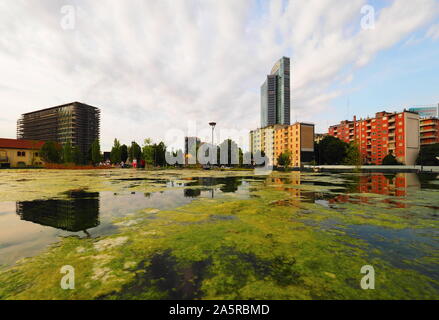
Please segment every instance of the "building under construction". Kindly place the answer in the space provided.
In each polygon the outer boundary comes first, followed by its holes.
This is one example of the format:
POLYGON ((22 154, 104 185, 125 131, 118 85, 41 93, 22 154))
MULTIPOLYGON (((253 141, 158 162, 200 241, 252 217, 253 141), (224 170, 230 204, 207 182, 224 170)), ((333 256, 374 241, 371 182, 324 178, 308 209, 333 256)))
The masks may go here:
POLYGON ((17 139, 52 141, 62 144, 69 142, 80 150, 83 155, 87 155, 93 142, 100 137, 100 111, 98 108, 77 102, 72 103, 23 114, 17 124, 17 139))

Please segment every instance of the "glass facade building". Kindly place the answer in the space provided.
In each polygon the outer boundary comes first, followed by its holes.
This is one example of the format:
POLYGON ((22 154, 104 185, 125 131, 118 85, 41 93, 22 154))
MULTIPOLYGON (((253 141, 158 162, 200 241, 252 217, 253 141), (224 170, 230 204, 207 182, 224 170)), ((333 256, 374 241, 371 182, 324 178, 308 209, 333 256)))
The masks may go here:
POLYGON ((291 107, 290 98, 290 58, 284 57, 277 61, 261 88, 261 128, 277 124, 290 125, 290 111, 291 107))

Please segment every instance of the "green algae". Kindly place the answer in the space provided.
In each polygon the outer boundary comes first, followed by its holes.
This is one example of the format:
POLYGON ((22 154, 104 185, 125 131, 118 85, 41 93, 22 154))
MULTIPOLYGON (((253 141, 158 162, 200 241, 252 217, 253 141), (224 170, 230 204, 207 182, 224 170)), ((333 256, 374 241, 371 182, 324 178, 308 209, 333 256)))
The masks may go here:
MULTIPOLYGON (((300 191, 328 192, 328 187, 301 185, 252 182, 251 198, 239 199, 231 195, 213 199, 202 198, 172 210, 144 209, 127 217, 115 219, 114 223, 119 227, 116 234, 95 239, 66 238, 39 255, 22 261, 14 267, 0 271, 0 299, 439 299, 439 280, 419 271, 419 265, 438 266, 438 252, 433 250, 431 244, 415 247, 425 254, 415 259, 405 259, 397 266, 389 260, 385 251, 378 249, 371 243, 353 235, 354 227, 366 225, 381 230, 399 230, 437 228, 437 219, 431 218, 431 212, 407 199, 419 212, 412 213, 405 208, 392 208, 381 203, 383 196, 373 197, 371 204, 339 203, 332 207, 302 201, 290 193, 291 186, 300 191), (60 289, 60 268, 65 265, 74 266, 76 275, 76 289, 69 291, 60 289), (376 272, 376 290, 362 290, 360 268, 365 265, 374 265, 376 272)), ((196 175, 221 177, 242 175, 242 173, 175 171, 171 172, 147 173, 151 181, 171 179, 183 181, 196 175)), ((110 188, 105 182, 82 185, 91 190, 110 188)), ((126 180, 109 185, 116 190, 132 188, 126 180)), ((290 178, 298 176, 274 173, 271 178, 290 178)), ((317 175, 305 176, 304 179, 317 181, 322 178, 317 175)), ((149 188, 153 182, 142 181, 142 188, 149 188)), ((129 179, 140 178, 135 174, 130 173, 129 179)), ((346 183, 341 177, 337 183, 346 183)), ((74 186, 68 184, 67 191, 74 186)))

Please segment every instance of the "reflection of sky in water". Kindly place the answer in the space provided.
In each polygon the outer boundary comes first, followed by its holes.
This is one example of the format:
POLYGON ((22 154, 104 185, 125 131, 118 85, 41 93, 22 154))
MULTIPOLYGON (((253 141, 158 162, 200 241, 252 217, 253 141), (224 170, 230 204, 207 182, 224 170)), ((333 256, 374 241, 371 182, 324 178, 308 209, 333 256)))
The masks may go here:
MULTIPOLYGON (((185 181, 176 181, 132 179, 132 187, 150 183, 158 184, 167 187, 166 191, 153 193, 131 192, 125 189, 118 193, 110 192, 101 192, 97 194, 82 194, 68 199, 17 203, 13 202, 0 202, 0 264, 12 264, 18 259, 34 255, 50 244, 57 242, 59 237, 73 235, 83 237, 96 237, 113 233, 118 228, 112 224, 113 219, 126 216, 148 208, 167 210, 185 205, 198 198, 213 198, 232 197, 247 199, 253 182, 262 182, 289 193, 291 201, 314 203, 325 208, 337 208, 344 203, 360 203, 372 210, 380 200, 372 200, 367 197, 361 199, 361 194, 368 193, 383 196, 395 202, 397 207, 402 200, 416 197, 417 205, 430 212, 434 212, 428 205, 439 205, 437 200, 432 199, 431 192, 437 191, 436 176, 419 177, 414 174, 404 174, 385 176, 381 174, 363 175, 333 175, 329 174, 313 175, 294 173, 287 178, 259 177, 195 178, 185 181), (293 187, 294 186, 304 186, 304 191, 293 187), (307 188, 314 187, 322 189, 314 191, 307 188), (419 204, 423 194, 428 196, 419 204)), ((420 231, 406 230, 391 230, 381 227, 363 225, 365 226, 349 226, 347 231, 350 236, 365 240, 372 248, 376 248, 387 254, 390 262, 396 266, 401 266, 400 257, 422 258, 419 248, 430 248, 436 245, 433 231, 429 236, 421 235, 420 231)), ((337 228, 336 224, 332 225, 329 220, 319 225, 315 222, 316 226, 327 228, 337 228)), ((430 274, 430 267, 426 265, 419 271, 430 274)))
MULTIPOLYGON (((96 237, 113 233, 118 229, 112 222, 115 218, 123 217, 148 208, 167 210, 182 206, 191 202, 198 198, 222 197, 229 193, 245 196, 248 192, 247 190, 249 183, 241 180, 238 185, 231 190, 221 190, 220 179, 213 184, 211 180, 206 188, 204 183, 198 184, 196 180, 186 184, 167 182, 168 191, 151 193, 133 192, 101 192, 97 195, 84 193, 85 199, 78 199, 19 202, 0 202, 0 264, 10 264, 22 258, 34 255, 50 244, 57 242, 59 237, 75 235, 81 237, 96 237), (80 214, 84 215, 84 210, 87 210, 85 218, 90 220, 98 218, 98 227, 94 221, 79 221, 86 226, 94 226, 90 228, 85 227, 83 231, 71 232, 72 228, 64 228, 66 220, 73 218, 80 214), (49 217, 58 221, 47 221, 43 217, 49 217), (184 187, 196 184, 196 188, 184 187)), ((67 221, 70 225, 75 224, 74 230, 78 230, 77 221, 72 222, 67 221)))

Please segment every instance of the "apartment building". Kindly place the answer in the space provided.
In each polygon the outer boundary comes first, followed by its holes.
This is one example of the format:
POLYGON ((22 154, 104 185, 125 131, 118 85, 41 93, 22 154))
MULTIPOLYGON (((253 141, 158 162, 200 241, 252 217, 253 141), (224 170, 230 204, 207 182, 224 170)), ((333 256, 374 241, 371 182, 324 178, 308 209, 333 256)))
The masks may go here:
POLYGON ((407 165, 414 165, 420 150, 420 123, 419 114, 415 112, 405 111, 398 113, 391 113, 383 111, 376 114, 375 118, 369 118, 357 120, 355 116, 353 121, 342 121, 340 124, 329 127, 328 134, 348 143, 354 142, 358 143, 362 157, 363 163, 380 165, 386 156, 391 153, 401 162, 407 165))
POLYGON ((263 153, 267 158, 269 166, 275 166, 275 136, 276 130, 286 126, 280 125, 274 125, 266 127, 257 129, 250 132, 250 146, 252 154, 256 154, 259 151, 263 153))
POLYGON ((437 118, 426 118, 420 120, 420 136, 421 146, 424 146, 439 143, 439 119, 437 118))
POLYGON ((292 167, 300 167, 302 164, 309 163, 314 160, 314 133, 315 129, 314 124, 302 123, 295 123, 295 124, 278 128, 275 130, 274 149, 274 164, 277 165, 277 160, 280 154, 287 152, 291 152, 292 155, 291 162, 292 167))

